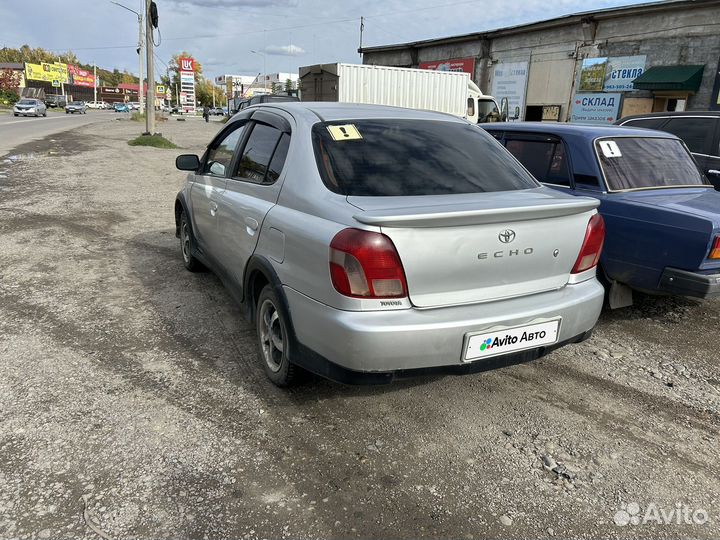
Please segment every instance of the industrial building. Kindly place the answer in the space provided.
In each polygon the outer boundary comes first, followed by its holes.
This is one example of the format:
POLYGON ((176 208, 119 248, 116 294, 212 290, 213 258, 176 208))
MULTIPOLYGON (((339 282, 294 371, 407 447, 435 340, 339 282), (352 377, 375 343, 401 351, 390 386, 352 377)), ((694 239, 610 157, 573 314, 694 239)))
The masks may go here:
POLYGON ((609 123, 625 115, 657 111, 720 109, 720 0, 670 0, 573 14, 539 22, 456 36, 391 45, 360 48, 365 64, 385 65, 432 69, 467 71, 482 91, 499 99, 508 98, 510 117, 523 120, 572 121, 588 123, 609 123))

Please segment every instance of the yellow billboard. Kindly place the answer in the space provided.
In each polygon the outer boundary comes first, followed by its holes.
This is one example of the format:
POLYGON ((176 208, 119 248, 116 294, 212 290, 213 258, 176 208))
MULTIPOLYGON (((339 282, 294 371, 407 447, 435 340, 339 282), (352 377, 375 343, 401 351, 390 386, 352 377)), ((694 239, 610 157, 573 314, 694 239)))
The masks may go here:
POLYGON ((66 64, 56 63, 46 63, 36 64, 26 63, 25 66, 26 79, 50 82, 57 81, 64 83, 68 83, 68 69, 66 64))

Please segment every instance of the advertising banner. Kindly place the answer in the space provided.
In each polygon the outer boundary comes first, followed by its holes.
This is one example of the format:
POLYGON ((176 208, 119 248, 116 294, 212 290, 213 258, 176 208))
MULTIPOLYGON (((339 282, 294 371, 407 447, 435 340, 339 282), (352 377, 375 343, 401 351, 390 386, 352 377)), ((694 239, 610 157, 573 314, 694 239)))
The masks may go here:
POLYGON ((183 72, 194 72, 194 59, 187 57, 182 57, 178 59, 179 71, 183 72))
POLYGON ((179 58, 178 62, 181 92, 180 95, 180 99, 181 105, 186 112, 194 112, 196 104, 195 89, 194 58, 179 58))
POLYGON ((608 62, 608 57, 603 57, 599 58, 588 58, 583 60, 580 72, 580 79, 578 87, 578 92, 599 92, 603 91, 606 70, 608 62))
POLYGON ((73 65, 67 65, 68 72, 69 76, 69 80, 70 84, 86 87, 91 87, 91 88, 95 86, 95 79, 94 75, 90 72, 86 70, 82 69, 77 66, 73 65))
POLYGON ((643 73, 645 69, 646 59, 645 55, 638 56, 610 57, 608 60, 605 74, 604 91, 608 92, 619 91, 630 91, 634 90, 632 82, 643 73))
POLYGON ((570 122, 590 124, 612 124, 617 118, 621 97, 621 93, 595 93, 591 94, 577 94, 574 98, 570 122))
POLYGON ((513 62, 511 63, 502 63, 496 64, 494 69, 491 94, 499 103, 502 98, 507 98, 509 106, 509 116, 512 117, 517 106, 520 108, 520 120, 522 120, 525 110, 525 102, 528 74, 528 62, 513 62))
POLYGON ((36 64, 26 63, 25 66, 25 71, 26 79, 49 82, 58 81, 61 83, 68 83, 68 69, 66 64, 54 63, 53 64, 47 63, 36 64))
POLYGON ((459 59, 452 59, 440 61, 425 62, 421 62, 418 67, 421 69, 435 70, 440 71, 447 71, 464 72, 469 73, 472 78, 474 74, 475 60, 474 58, 463 58, 459 59))

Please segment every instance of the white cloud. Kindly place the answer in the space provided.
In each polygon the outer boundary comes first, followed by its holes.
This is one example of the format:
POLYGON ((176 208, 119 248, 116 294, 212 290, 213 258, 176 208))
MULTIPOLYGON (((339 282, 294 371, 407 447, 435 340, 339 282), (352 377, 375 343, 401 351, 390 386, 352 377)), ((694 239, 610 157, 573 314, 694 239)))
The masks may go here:
POLYGON ((279 46, 273 46, 273 45, 265 47, 264 51, 269 55, 290 56, 298 56, 303 55, 307 52, 303 48, 292 44, 287 45, 279 46))

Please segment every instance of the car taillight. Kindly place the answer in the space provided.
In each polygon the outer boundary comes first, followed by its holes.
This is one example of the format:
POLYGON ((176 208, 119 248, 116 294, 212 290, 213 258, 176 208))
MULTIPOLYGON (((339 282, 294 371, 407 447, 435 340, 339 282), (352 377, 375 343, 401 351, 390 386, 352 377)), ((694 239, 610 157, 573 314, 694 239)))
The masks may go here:
POLYGON ((580 252, 571 273, 575 274, 583 272, 593 268, 598 264, 604 243, 605 233, 605 226, 603 218, 600 214, 594 214, 591 218, 588 224, 584 240, 580 252))
POLYGON ((398 298, 407 296, 407 286, 404 271, 398 254, 391 240, 386 236, 380 233, 348 228, 338 232, 330 243, 330 272, 333 285, 338 292, 346 296, 365 298, 398 298))
POLYGON ((716 235, 714 239, 713 244, 710 251, 709 258, 712 259, 720 259, 720 235, 716 235))

